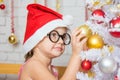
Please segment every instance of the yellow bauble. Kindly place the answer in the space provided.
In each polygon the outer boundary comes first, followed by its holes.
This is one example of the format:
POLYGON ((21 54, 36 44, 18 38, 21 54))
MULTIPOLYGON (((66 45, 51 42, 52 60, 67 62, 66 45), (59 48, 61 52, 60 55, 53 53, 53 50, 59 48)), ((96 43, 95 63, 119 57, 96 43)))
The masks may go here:
POLYGON ((88 77, 93 78, 94 78, 95 74, 95 73, 89 70, 87 73, 88 75, 88 77))
POLYGON ((10 44, 16 44, 17 43, 17 39, 15 35, 13 33, 9 36, 8 40, 10 44))
POLYGON ((117 8, 120 9, 120 4, 117 4, 117 8))
POLYGON ((93 4, 93 6, 96 6, 100 4, 100 1, 95 1, 93 4))
POLYGON ((91 36, 92 35, 92 31, 89 27, 88 25, 82 25, 78 28, 82 30, 82 32, 81 33, 85 35, 87 37, 91 36))
POLYGON ((112 0, 106 0, 106 4, 108 5, 112 4, 112 0))
POLYGON ((104 42, 102 37, 101 36, 97 34, 94 34, 92 35, 88 38, 87 43, 88 48, 102 48, 104 46, 104 42))
POLYGON ((4 1, 2 0, 0 0, 0 3, 4 1))
POLYGON ((113 46, 109 46, 108 48, 111 53, 114 51, 114 47, 113 46))

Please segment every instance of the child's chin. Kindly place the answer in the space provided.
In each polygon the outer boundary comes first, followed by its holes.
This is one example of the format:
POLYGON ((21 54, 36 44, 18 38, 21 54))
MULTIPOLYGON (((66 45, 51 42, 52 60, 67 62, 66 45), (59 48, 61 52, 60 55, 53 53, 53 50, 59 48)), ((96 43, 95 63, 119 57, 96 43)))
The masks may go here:
POLYGON ((63 53, 61 52, 56 52, 55 55, 57 57, 61 56, 63 53))

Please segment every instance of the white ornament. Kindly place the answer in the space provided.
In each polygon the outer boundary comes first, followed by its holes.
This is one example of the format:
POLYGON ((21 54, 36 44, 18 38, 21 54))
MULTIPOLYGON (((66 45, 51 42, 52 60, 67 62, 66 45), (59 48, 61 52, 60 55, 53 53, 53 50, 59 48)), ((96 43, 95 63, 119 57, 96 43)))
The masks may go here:
POLYGON ((100 69, 103 73, 112 73, 116 71, 117 67, 117 63, 112 57, 108 56, 106 57, 103 58, 103 60, 102 58, 98 64, 100 69))

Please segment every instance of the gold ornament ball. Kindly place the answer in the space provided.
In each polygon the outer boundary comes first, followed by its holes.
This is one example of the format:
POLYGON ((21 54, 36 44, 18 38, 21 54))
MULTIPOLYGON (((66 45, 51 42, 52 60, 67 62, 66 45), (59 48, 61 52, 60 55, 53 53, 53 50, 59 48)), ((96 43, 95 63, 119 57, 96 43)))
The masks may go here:
POLYGON ((89 27, 88 25, 82 25, 78 28, 82 30, 82 32, 80 32, 86 36, 86 37, 90 37, 92 35, 92 31, 89 27))
POLYGON ((12 44, 16 44, 17 43, 17 39, 15 35, 12 33, 8 38, 9 43, 12 44))
POLYGON ((120 9, 120 4, 117 4, 117 8, 120 9))
POLYGON ((112 4, 112 0, 106 0, 106 4, 108 5, 112 4))
POLYGON ((88 74, 88 77, 93 78, 94 78, 95 74, 95 73, 89 70, 87 74, 88 74))
POLYGON ((0 0, 0 3, 4 1, 2 0, 0 0))
POLYGON ((95 1, 93 4, 93 6, 96 6, 100 4, 100 1, 95 1))
POLYGON ((102 37, 101 36, 97 34, 94 34, 92 35, 88 38, 87 43, 88 48, 102 48, 104 46, 104 42, 102 37))

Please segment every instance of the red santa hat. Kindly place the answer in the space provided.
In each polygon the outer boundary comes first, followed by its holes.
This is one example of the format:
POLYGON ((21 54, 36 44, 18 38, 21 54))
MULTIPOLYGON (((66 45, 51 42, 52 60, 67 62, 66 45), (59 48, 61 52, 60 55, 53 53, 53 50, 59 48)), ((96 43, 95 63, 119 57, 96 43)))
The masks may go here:
POLYGON ((23 46, 25 50, 25 53, 29 52, 32 49, 40 42, 38 41, 41 41, 47 34, 48 33, 54 29, 58 27, 66 27, 70 26, 73 22, 73 20, 72 16, 69 15, 65 16, 64 16, 53 10, 42 5, 38 4, 29 4, 27 7, 28 11, 27 20, 26 29, 24 39, 23 46))

